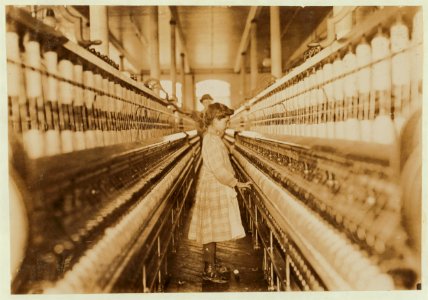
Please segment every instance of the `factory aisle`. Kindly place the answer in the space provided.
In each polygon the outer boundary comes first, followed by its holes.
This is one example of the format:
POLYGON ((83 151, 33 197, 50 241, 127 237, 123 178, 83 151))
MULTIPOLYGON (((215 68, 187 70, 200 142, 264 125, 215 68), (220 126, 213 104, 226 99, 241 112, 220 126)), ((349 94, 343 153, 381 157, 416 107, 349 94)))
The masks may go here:
POLYGON ((222 284, 216 284, 209 282, 203 281, 201 275, 203 270, 202 251, 202 246, 194 241, 187 239, 187 235, 190 223, 190 217, 192 212, 190 209, 190 213, 186 217, 186 223, 182 233, 181 241, 178 247, 175 255, 170 258, 170 264, 169 268, 171 277, 165 289, 165 292, 234 292, 267 291, 267 285, 263 275, 262 264, 262 250, 254 250, 252 245, 251 236, 247 231, 247 237, 234 241, 226 242, 217 244, 217 259, 231 270, 230 279, 228 283, 222 284), (239 271, 239 276, 237 277, 232 274, 235 269, 239 271))

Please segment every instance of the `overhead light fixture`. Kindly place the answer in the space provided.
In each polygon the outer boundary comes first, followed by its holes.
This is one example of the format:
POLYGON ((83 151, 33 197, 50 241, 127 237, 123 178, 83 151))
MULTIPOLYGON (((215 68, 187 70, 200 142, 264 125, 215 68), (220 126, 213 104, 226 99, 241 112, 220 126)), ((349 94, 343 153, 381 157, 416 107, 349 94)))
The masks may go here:
POLYGON ((262 63, 263 67, 270 67, 271 65, 271 58, 269 57, 267 57, 263 59, 262 63))
POLYGON ((264 57, 262 61, 262 66, 265 67, 269 67, 271 66, 270 49, 270 48, 266 46, 263 52, 264 52, 264 57))

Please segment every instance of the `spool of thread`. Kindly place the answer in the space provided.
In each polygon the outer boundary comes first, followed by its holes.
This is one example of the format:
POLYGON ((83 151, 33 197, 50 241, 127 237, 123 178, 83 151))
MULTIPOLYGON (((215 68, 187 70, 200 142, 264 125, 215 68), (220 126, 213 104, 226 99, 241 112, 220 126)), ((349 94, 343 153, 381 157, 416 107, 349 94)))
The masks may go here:
POLYGON ((323 69, 319 68, 316 73, 317 94, 318 111, 318 115, 317 136, 320 138, 326 138, 327 136, 326 115, 326 108, 327 104, 325 94, 324 96, 323 84, 324 80, 323 69))
POLYGON ((21 87, 19 86, 20 80, 18 79, 20 76, 20 68, 19 64, 21 61, 20 57, 19 42, 19 36, 17 32, 11 31, 6 32, 6 47, 7 59, 17 63, 8 62, 7 65, 8 80, 7 83, 8 96, 13 97, 19 97, 21 87))
MULTIPOLYGON (((142 114, 144 110, 142 108, 144 104, 144 99, 146 98, 142 95, 139 95, 137 105, 134 109, 131 105, 130 109, 131 115, 134 119, 135 116, 135 123, 136 121, 135 127, 136 125, 137 130, 136 137, 137 135, 137 140, 139 140, 143 139, 141 127, 142 118, 142 114), (138 109, 138 114, 137 112, 138 109)), ((255 125, 253 125, 254 127, 252 128, 255 128, 255 125)))
POLYGON ((141 137, 138 137, 138 126, 136 117, 135 112, 141 104, 143 100, 143 96, 138 94, 137 93, 135 103, 130 104, 129 107, 130 116, 131 132, 133 132, 131 139, 131 141, 136 141, 141 137))
POLYGON ((104 144, 105 146, 112 145, 111 134, 111 118, 109 110, 109 106, 110 98, 108 94, 109 94, 109 83, 108 78, 103 77, 102 80, 102 90, 105 94, 101 96, 101 112, 103 116, 104 124, 102 131, 103 129, 103 136, 104 144))
MULTIPOLYGON (((122 139, 124 143, 129 142, 128 135, 128 131, 130 130, 129 125, 132 120, 130 110, 131 104, 127 102, 127 88, 122 86, 121 91, 121 98, 123 99, 122 104, 121 110, 122 120, 122 139)), ((142 114, 142 110, 139 110, 138 115, 142 114)))
POLYGON ((356 76, 355 72, 357 64, 357 59, 355 55, 350 48, 348 52, 344 57, 343 61, 344 65, 344 70, 345 74, 347 74, 344 80, 344 85, 345 103, 344 112, 346 112, 345 123, 345 129, 346 133, 345 138, 351 140, 360 140, 360 125, 357 119, 358 108, 357 99, 358 101, 357 92, 356 76))
POLYGON ((292 113, 293 113, 292 100, 293 94, 292 96, 293 90, 293 86, 291 85, 287 88, 289 89, 288 94, 287 100, 284 101, 287 113, 284 126, 285 130, 285 135, 291 135, 292 113))
POLYGON ((123 94, 125 101, 125 124, 124 139, 126 143, 132 142, 132 113, 131 96, 131 92, 126 86, 123 90, 123 94))
MULTIPOLYGON (((148 108, 149 106, 150 110, 148 110, 148 120, 155 120, 156 119, 156 115, 155 111, 152 110, 155 109, 156 109, 156 103, 154 103, 150 100, 149 102, 148 100, 148 108)), ((154 126, 151 122, 147 124, 146 125, 146 126, 148 134, 148 138, 153 138, 157 135, 154 134, 156 133, 155 130, 154 126)), ((265 133, 266 131, 266 122, 265 122, 261 124, 262 133, 265 133)), ((266 117, 266 108, 263 108, 262 113, 262 119, 265 119, 266 117)))
POLYGON ((310 136, 312 137, 317 137, 318 125, 318 94, 317 78, 315 70, 314 69, 312 73, 310 76, 310 104, 311 109, 310 111, 311 115, 310 136))
POLYGON ((21 60, 20 56, 19 43, 19 36, 16 31, 16 27, 12 24, 8 24, 7 28, 6 39, 6 51, 8 60, 12 60, 14 62, 7 62, 7 85, 9 108, 9 114, 10 122, 14 132, 18 133, 22 132, 20 117, 19 97, 21 92, 21 86, 22 76, 20 64, 21 60))
MULTIPOLYGON (((131 133, 130 132, 132 129, 133 124, 134 126, 133 120, 137 117, 132 114, 136 112, 132 110, 133 104, 128 102, 128 93, 129 93, 126 87, 121 87, 120 91, 122 100, 118 105, 118 109, 120 109, 120 112, 122 120, 122 138, 123 142, 129 142, 130 140, 131 133)), ((143 112, 140 109, 139 113, 143 112)))
POLYGON ((123 127, 122 129, 123 123, 123 118, 122 114, 123 104, 122 98, 123 100, 122 91, 122 87, 119 83, 115 83, 115 94, 118 99, 115 100, 115 109, 117 129, 117 142, 119 143, 123 143, 123 127))
POLYGON ((83 84, 83 66, 80 64, 74 64, 74 80, 76 84, 74 88, 74 95, 73 108, 75 124, 76 128, 73 134, 73 147, 74 151, 86 149, 85 137, 83 125, 83 102, 84 104, 83 98, 84 98, 82 86, 83 84))
POLYGON ((375 95, 375 100, 379 108, 379 113, 376 117, 373 126, 373 136, 375 142, 383 144, 392 144, 395 139, 395 128, 390 116, 391 110, 391 100, 390 96, 391 88, 391 71, 390 60, 388 57, 390 52, 389 45, 389 40, 383 33, 380 26, 378 32, 371 42, 372 46, 372 58, 374 62, 372 69, 372 82, 375 95))
MULTIPOLYGON (((122 120, 122 138, 123 142, 126 142, 126 134, 128 118, 128 112, 130 104, 129 104, 125 101, 126 97, 126 89, 127 88, 123 87, 121 89, 121 98, 123 99, 122 104, 121 110, 122 120)), ((138 116, 133 116, 133 118, 136 118, 138 116)), ((140 124, 135 124, 138 125, 140 124)))
POLYGON ((301 79, 302 81, 302 90, 303 94, 301 95, 300 106, 300 112, 299 116, 300 116, 299 120, 300 126, 300 135, 303 136, 308 136, 309 118, 309 111, 310 99, 308 95, 309 83, 309 75, 307 74, 301 79))
MULTIPOLYGON (((288 131, 289 127, 288 122, 289 122, 288 117, 289 119, 289 102, 286 100, 284 100, 281 104, 283 107, 283 112, 284 110, 283 117, 283 121, 281 126, 280 127, 280 134, 283 135, 288 135, 288 131)), ((244 119, 243 122, 249 122, 244 119)), ((286 98, 288 98, 287 96, 286 98)))
MULTIPOLYGON (((134 128, 134 135, 135 137, 139 134, 135 131, 137 127, 138 126, 134 123, 136 122, 135 116, 135 112, 138 108, 144 101, 145 97, 142 95, 136 95, 136 99, 135 103, 129 105, 129 108, 131 120, 131 127, 134 128)), ((140 112, 143 113, 144 111, 144 109, 140 109, 140 112)), ((143 133, 144 133, 144 131, 140 131, 140 134, 143 133)), ((140 135, 140 138, 142 138, 144 137, 140 135)))
MULTIPOLYGON (((270 120, 269 124, 268 129, 269 134, 275 134, 276 120, 273 118, 275 118, 276 108, 277 107, 273 106, 269 108, 269 112, 270 120)), ((162 113, 160 116, 159 122, 163 123, 164 121, 164 117, 162 113)), ((159 134, 162 135, 163 133, 163 128, 161 127, 157 129, 159 129, 159 134)), ((273 100, 272 103, 274 102, 273 100)))
MULTIPOLYGON (((288 107, 288 103, 287 99, 289 99, 290 91, 290 89, 288 85, 287 86, 284 90, 284 94, 283 101, 279 104, 281 104, 283 108, 283 112, 282 116, 283 120, 282 119, 282 124, 280 127, 280 134, 283 135, 287 135, 288 133, 288 118, 289 112, 288 107)), ((246 111, 244 111, 244 115, 243 122, 248 122, 248 119, 245 117, 246 111)))
MULTIPOLYGON (((144 121, 143 117, 145 109, 144 108, 140 108, 140 112, 142 113, 139 113, 140 119, 140 127, 139 131, 140 133, 139 138, 143 140, 144 140, 143 122, 144 121)), ((141 97, 142 101, 141 103, 142 107, 146 107, 146 98, 143 94, 141 97)))
MULTIPOLYGON (((149 105, 148 101, 149 102, 147 98, 145 98, 145 108, 142 109, 141 129, 143 140, 150 138, 149 131, 146 121, 147 121, 150 115, 149 105)), ((260 132, 261 128, 260 129, 261 125, 259 122, 257 125, 257 131, 260 132)), ((259 114, 259 118, 262 112, 260 109, 257 113, 259 114)))
POLYGON ((371 69, 370 64, 372 60, 371 55, 371 48, 364 36, 361 42, 357 45, 356 49, 356 53, 357 67, 360 69, 357 73, 357 84, 359 108, 358 109, 358 114, 360 122, 360 126, 361 140, 367 142, 371 142, 373 137, 372 136, 372 131, 373 121, 370 117, 369 110, 370 112, 370 106, 371 76, 371 69))
POLYGON ((71 61, 64 58, 60 60, 59 64, 58 69, 60 75, 63 79, 59 84, 59 103, 60 107, 61 143, 62 154, 63 153, 73 152, 73 148, 72 119, 73 112, 72 109, 72 103, 74 95, 74 90, 73 86, 68 82, 73 80, 73 65, 71 61))
POLYGON ((102 113, 102 97, 101 92, 103 89, 102 76, 98 73, 94 75, 94 83, 96 91, 95 96, 93 107, 94 106, 95 119, 96 129, 95 128, 96 145, 97 147, 101 147, 105 145, 104 142, 103 134, 104 124, 104 117, 102 113))
POLYGON ((327 138, 331 138, 330 139, 334 138, 335 134, 334 127, 334 119, 333 121, 334 113, 334 101, 333 84, 331 81, 333 77, 333 66, 329 60, 328 62, 324 64, 323 68, 324 80, 324 90, 326 98, 327 104, 326 114, 327 120, 327 138))
POLYGON ((106 99, 108 99, 107 108, 108 106, 108 112, 110 116, 110 136, 111 144, 114 144, 113 145, 118 143, 117 130, 117 118, 115 110, 115 102, 118 100, 114 98, 115 94, 115 82, 109 79, 108 84, 108 92, 110 96, 106 99))
MULTIPOLYGON (((263 128, 263 132, 267 134, 271 133, 270 132, 271 118, 271 108, 266 107, 264 108, 265 118, 265 122, 263 128)), ((154 137, 155 136, 157 136, 157 129, 156 131, 157 126, 153 124, 152 128, 153 128, 154 137)), ((154 114, 153 115, 154 117, 154 114)))
POLYGON ((94 78, 93 74, 91 70, 85 70, 83 73, 83 83, 86 88, 85 88, 83 92, 84 104, 85 115, 86 129, 84 134, 85 136, 85 144, 87 149, 93 148, 96 146, 95 127, 95 121, 94 116, 93 105, 95 94, 92 89, 94 88, 94 78))
POLYGON ((39 70, 41 69, 41 59, 40 44, 37 40, 33 40, 31 36, 30 38, 31 39, 24 44, 25 48, 25 62, 28 66, 37 69, 33 70, 27 67, 25 73, 26 79, 26 89, 28 98, 36 98, 41 97, 42 93, 41 74, 39 70))
POLYGON ((47 73, 53 76, 47 76, 46 80, 46 84, 44 90, 44 96, 46 101, 57 102, 58 100, 58 96, 57 89, 58 91, 57 79, 54 77, 57 76, 58 54, 54 49, 47 49, 44 53, 44 60, 46 68, 47 73))
MULTIPOLYGON (((129 128, 130 126, 129 133, 130 131, 129 137, 129 141, 133 142, 134 140, 135 142, 138 134, 136 130, 137 128, 135 111, 137 110, 138 106, 138 99, 139 95, 135 93, 135 100, 128 105, 127 114, 129 121, 129 128)), ((143 113, 143 110, 140 110, 141 113, 143 113)))
MULTIPOLYGON (((274 134, 279 136, 280 132, 280 116, 283 112, 283 107, 276 102, 275 106, 274 107, 275 118, 274 123, 274 134)), ((165 111, 165 114, 163 119, 164 125, 163 135, 168 135, 170 132, 170 126, 174 126, 174 112, 172 116, 171 116, 169 111, 165 111)))
POLYGON ((301 113, 302 105, 301 105, 303 94, 302 96, 303 88, 303 82, 302 78, 299 78, 297 84, 297 94, 295 98, 296 109, 295 126, 295 135, 297 136, 301 136, 301 125, 302 111, 301 113))
MULTIPOLYGON (((300 124, 299 117, 300 110, 299 99, 300 96, 296 93, 296 95, 293 100, 294 108, 295 114, 294 112, 293 125, 293 135, 295 136, 299 135, 299 122, 300 124)), ((299 86, 299 82, 296 82, 296 89, 298 92, 299 86)))
MULTIPOLYGON (((389 54, 389 40, 382 31, 382 27, 379 27, 378 32, 372 40, 371 44, 372 48, 372 55, 373 65, 372 72, 373 74, 372 79, 373 89, 377 92, 385 92, 391 89, 391 73, 390 62, 387 57, 389 54)), ((387 113, 386 108, 387 110, 387 99, 384 98, 380 99, 383 103, 379 103, 380 109, 380 113, 387 113)))
POLYGON ((399 14, 395 23, 390 27, 391 45, 391 51, 393 55, 391 67, 392 67, 392 95, 394 100, 393 104, 394 108, 394 122, 397 134, 401 134, 400 133, 405 121, 404 114, 409 115, 410 103, 410 59, 408 51, 402 52, 409 47, 410 43, 409 38, 409 34, 407 26, 402 21, 401 14, 399 14))
POLYGON ((343 75, 344 71, 343 67, 343 63, 339 56, 337 56, 333 63, 333 75, 334 79, 333 86, 333 90, 335 102, 335 122, 334 126, 335 130, 335 138, 340 139, 345 139, 345 132, 343 114, 344 105, 343 100, 344 102, 343 83, 343 75))
MULTIPOLYGON (((282 108, 280 105, 276 104, 274 107, 274 111, 275 117, 274 123, 273 134, 277 135, 280 133, 279 128, 280 130, 279 121, 279 116, 282 112, 282 108)), ((168 133, 168 128, 167 126, 164 130, 163 135, 167 135, 168 133)), ((168 123, 168 119, 164 120, 165 121, 163 122, 168 123)))
POLYGON ((294 90, 293 96, 290 101, 290 108, 291 112, 290 123, 290 134, 292 135, 296 135, 296 125, 297 107, 296 103, 297 99, 296 93, 297 95, 297 82, 294 82, 293 86, 293 90, 294 90))
POLYGON ((304 87, 304 79, 305 78, 301 77, 298 79, 297 86, 297 93, 295 102, 296 106, 296 112, 297 110, 295 121, 295 135, 297 136, 301 136, 303 135, 302 131, 303 125, 303 121, 302 121, 304 113, 303 114, 302 109, 304 106, 302 105, 303 99, 303 94, 302 94, 304 87))
MULTIPOLYGON (((290 98, 290 88, 288 84, 285 90, 283 101, 282 100, 281 104, 283 107, 284 111, 283 116, 283 122, 281 126, 281 134, 284 135, 288 135, 289 125, 289 118, 290 112, 288 99, 290 98)), ((244 111, 243 123, 248 122, 248 118, 246 116, 246 111, 244 111)), ((245 130, 245 126, 241 129, 245 130)))
MULTIPOLYGON (((140 113, 141 119, 140 118, 141 122, 140 121, 141 126, 140 127, 141 139, 144 140, 148 138, 148 134, 147 129, 145 123, 144 123, 146 119, 148 114, 147 109, 149 107, 148 102, 148 98, 147 100, 146 96, 143 96, 143 107, 141 110, 141 115, 140 113)), ((260 120, 261 115, 261 111, 260 110, 255 112, 255 117, 258 119, 256 120, 260 120)), ((258 123, 257 122, 256 127, 257 132, 260 132, 260 123, 258 123)))
POLYGON ((310 136, 311 134, 311 96, 310 92, 311 86, 311 79, 309 74, 307 74, 303 81, 303 91, 304 91, 302 103, 303 107, 302 112, 303 110, 303 114, 302 123, 303 128, 302 132, 304 136, 310 136))
POLYGON ((47 156, 61 154, 61 145, 59 117, 58 96, 58 82, 55 76, 57 76, 58 56, 57 52, 53 49, 48 48, 44 53, 44 60, 46 68, 47 73, 49 74, 45 80, 44 91, 44 96, 46 103, 46 112, 48 129, 45 134, 45 139, 46 149, 45 153, 47 156))
MULTIPOLYGON (((28 110, 25 117, 29 118, 29 130, 23 132, 23 137, 24 147, 28 155, 32 160, 44 156, 45 149, 43 139, 43 135, 42 131, 45 124, 44 113, 44 105, 42 95, 42 83, 40 70, 41 68, 41 62, 40 43, 36 40, 34 36, 30 35, 30 39, 24 44, 25 50, 25 64, 34 69, 26 68, 25 73, 25 80, 26 84, 25 87, 27 99, 27 107, 28 110)), ((24 112, 27 109, 23 108, 24 112)))

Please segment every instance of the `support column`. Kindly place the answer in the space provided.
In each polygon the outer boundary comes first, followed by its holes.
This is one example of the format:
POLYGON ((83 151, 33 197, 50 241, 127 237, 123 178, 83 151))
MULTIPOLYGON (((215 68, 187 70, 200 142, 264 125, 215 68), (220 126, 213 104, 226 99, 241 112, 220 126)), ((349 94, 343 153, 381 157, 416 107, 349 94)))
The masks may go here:
POLYGON ((176 100, 176 84, 177 78, 176 73, 176 22, 172 20, 170 21, 171 39, 171 48, 170 52, 171 56, 170 61, 171 59, 170 65, 171 63, 170 70, 170 77, 172 88, 172 93, 171 97, 175 98, 176 100))
POLYGON ((250 52, 251 58, 250 56, 251 74, 251 93, 253 94, 255 91, 257 87, 258 71, 258 65, 257 44, 257 22, 258 21, 254 20, 251 23, 251 43, 250 47, 251 53, 250 52))
POLYGON ((241 101, 240 99, 241 104, 245 101, 246 95, 246 82, 245 78, 246 76, 245 63, 246 53, 244 52, 241 53, 240 72, 240 86, 241 101))
MULTIPOLYGON (((150 6, 149 19, 149 38, 150 60, 150 77, 160 80, 160 74, 159 51, 159 39, 158 16, 158 6, 150 6)), ((156 94, 160 95, 159 94, 159 90, 155 90, 156 94)))
POLYGON ((282 56, 281 43, 280 20, 280 14, 278 6, 270 6, 270 32, 271 54, 271 74, 276 78, 282 77, 282 56))
POLYGON ((196 104, 195 106, 196 100, 196 91, 195 78, 195 74, 192 74, 192 102, 189 103, 191 104, 190 109, 191 109, 195 110, 196 108, 196 104))
POLYGON ((187 110, 194 110, 196 109, 196 105, 194 95, 194 74, 188 74, 184 76, 186 77, 185 82, 186 87, 185 90, 186 94, 184 100, 185 98, 185 103, 183 106, 187 108, 187 110))
POLYGON ((180 54, 181 60, 181 70, 180 75, 181 81, 182 99, 182 105, 183 109, 191 109, 188 107, 186 107, 187 103, 186 98, 186 91, 185 72, 185 54, 183 53, 180 54))
POLYGON ((90 21, 90 40, 99 40, 103 42, 99 45, 93 45, 92 47, 97 51, 104 55, 109 55, 109 41, 108 18, 108 13, 107 6, 97 5, 91 5, 89 10, 90 16, 89 15, 90 21))

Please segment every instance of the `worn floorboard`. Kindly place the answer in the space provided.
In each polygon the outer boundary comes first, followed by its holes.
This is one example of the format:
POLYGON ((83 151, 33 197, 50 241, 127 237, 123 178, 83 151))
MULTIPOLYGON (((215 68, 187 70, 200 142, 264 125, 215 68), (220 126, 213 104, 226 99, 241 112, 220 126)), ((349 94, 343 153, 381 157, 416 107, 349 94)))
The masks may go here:
POLYGON ((217 244, 217 257, 220 262, 231 270, 238 270, 240 276, 236 277, 231 272, 228 284, 216 284, 202 280, 201 274, 203 270, 202 251, 202 245, 188 239, 187 238, 188 231, 192 210, 186 217, 186 223, 183 229, 181 240, 176 253, 169 260, 169 268, 170 278, 165 288, 165 292, 173 293, 190 292, 234 292, 267 291, 267 285, 263 275, 262 264, 262 255, 260 250, 254 250, 252 246, 251 235, 247 233, 246 237, 235 241, 231 241, 217 244))

